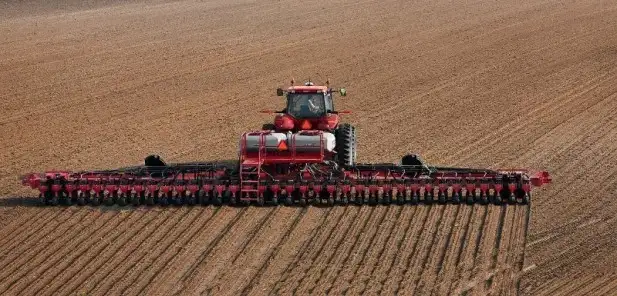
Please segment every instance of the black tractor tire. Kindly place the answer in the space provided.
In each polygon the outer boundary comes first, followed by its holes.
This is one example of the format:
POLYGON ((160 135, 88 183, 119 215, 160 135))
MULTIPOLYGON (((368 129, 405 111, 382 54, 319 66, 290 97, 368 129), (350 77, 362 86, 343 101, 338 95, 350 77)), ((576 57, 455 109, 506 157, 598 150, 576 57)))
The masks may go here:
POLYGON ((336 160, 339 165, 344 166, 353 166, 356 161, 356 136, 355 127, 349 124, 342 124, 335 130, 336 144, 335 150, 336 152, 336 160))

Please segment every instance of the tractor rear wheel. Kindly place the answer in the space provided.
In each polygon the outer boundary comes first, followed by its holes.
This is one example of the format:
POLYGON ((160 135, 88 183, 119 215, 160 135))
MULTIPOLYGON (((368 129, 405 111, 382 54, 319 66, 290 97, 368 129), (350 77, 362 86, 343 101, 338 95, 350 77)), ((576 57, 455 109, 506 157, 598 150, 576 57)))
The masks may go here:
POLYGON ((356 159, 356 138, 355 127, 349 124, 341 124, 335 132, 336 141, 336 145, 335 150, 337 154, 337 164, 344 166, 354 166, 356 159))

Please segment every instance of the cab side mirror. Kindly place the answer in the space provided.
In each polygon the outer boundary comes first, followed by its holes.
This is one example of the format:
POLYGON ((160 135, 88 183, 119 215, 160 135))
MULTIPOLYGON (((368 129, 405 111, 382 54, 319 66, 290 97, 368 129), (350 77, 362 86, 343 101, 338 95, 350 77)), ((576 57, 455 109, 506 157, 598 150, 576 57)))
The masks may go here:
POLYGON ((283 89, 279 88, 277 88, 277 96, 283 96, 284 94, 283 89))
POLYGON ((339 89, 339 91, 340 95, 344 97, 345 95, 346 97, 346 89, 344 88, 343 88, 339 89))

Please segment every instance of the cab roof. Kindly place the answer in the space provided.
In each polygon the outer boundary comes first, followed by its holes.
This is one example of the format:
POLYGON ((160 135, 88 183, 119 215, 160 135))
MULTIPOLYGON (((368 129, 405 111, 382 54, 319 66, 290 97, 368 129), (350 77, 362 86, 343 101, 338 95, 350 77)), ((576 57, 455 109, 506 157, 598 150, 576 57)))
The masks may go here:
POLYGON ((326 92, 330 89, 326 86, 291 86, 288 88, 288 92, 295 93, 293 92, 312 93, 319 93, 326 92))

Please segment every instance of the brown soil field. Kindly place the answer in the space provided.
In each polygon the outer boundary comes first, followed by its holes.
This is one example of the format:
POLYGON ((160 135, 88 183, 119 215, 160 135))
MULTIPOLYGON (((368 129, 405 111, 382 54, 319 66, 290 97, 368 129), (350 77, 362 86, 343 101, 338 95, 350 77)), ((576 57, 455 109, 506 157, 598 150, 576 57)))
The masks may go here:
POLYGON ((71 1, 28 1, 0 2, 0 258, 0 295, 130 294, 161 295, 184 294, 228 295, 299 294, 465 294, 584 295, 617 293, 617 218, 617 61, 617 2, 611 0, 464 1, 460 0, 349 0, 71 1), (23 173, 53 169, 103 169, 139 164, 144 156, 155 152, 172 162, 234 159, 237 154, 237 138, 243 132, 273 119, 255 110, 277 108, 284 104, 274 93, 292 77, 347 87, 349 96, 337 99, 337 108, 353 110, 344 120, 357 125, 360 162, 394 162, 407 152, 420 153, 431 164, 495 168, 520 167, 551 171, 554 183, 536 191, 531 206, 436 205, 356 207, 167 207, 40 207, 34 203, 35 192, 21 187, 17 178, 23 173))

